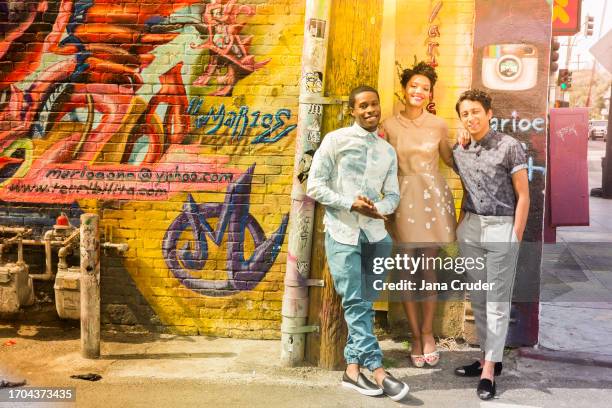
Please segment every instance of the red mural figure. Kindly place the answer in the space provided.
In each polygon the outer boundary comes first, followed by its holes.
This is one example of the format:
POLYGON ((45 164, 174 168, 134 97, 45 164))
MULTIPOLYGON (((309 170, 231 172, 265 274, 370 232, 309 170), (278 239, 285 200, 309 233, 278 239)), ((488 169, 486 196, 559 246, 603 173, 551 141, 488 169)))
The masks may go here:
POLYGON ((270 60, 258 62, 248 53, 252 37, 239 35, 245 24, 238 21, 241 15, 255 15, 255 6, 237 4, 235 0, 211 0, 203 4, 202 0, 21 0, 0 0, 0 200, 34 202, 67 202, 82 197, 128 197, 134 186, 120 186, 111 193, 100 193, 97 185, 83 183, 80 179, 95 170, 101 175, 128 174, 143 165, 161 175, 205 174, 202 179, 188 187, 172 184, 167 192, 220 188, 207 174, 233 174, 236 170, 223 167, 228 158, 220 158, 204 163, 199 156, 198 146, 185 147, 192 120, 182 74, 183 62, 179 59, 167 67, 165 72, 159 70, 156 51, 181 35, 181 28, 191 24, 201 35, 204 44, 191 46, 196 49, 208 50, 209 58, 203 74, 194 84, 219 86, 213 95, 229 95, 238 80, 267 64, 270 60), (178 11, 194 4, 202 4, 202 15, 193 17, 178 11), (156 84, 151 84, 150 76, 143 78, 147 70, 161 73, 156 84), (70 182, 57 183, 53 177, 70 173, 70 182), (145 83, 157 86, 153 92, 143 89, 145 83), (187 151, 195 159, 183 160, 187 151))
POLYGON ((200 33, 204 43, 200 45, 191 44, 192 48, 199 49, 208 49, 210 53, 209 61, 204 70, 203 74, 193 82, 193 85, 206 86, 215 75, 216 83, 221 86, 210 95, 222 96, 231 95, 234 86, 239 79, 250 74, 267 64, 270 59, 256 63, 254 56, 249 54, 249 49, 253 36, 241 36, 240 32, 246 24, 236 22, 240 14, 251 16, 255 14, 254 6, 236 4, 235 0, 213 0, 206 5, 202 16, 203 24, 196 24, 195 27, 200 33))
MULTIPOLYGON (((51 1, 14 1, 0 2, 0 15, 7 16, 0 24, 0 30, 4 35, 0 48, 0 146, 4 149, 15 140, 23 137, 48 138, 51 127, 79 108, 102 114, 102 118, 96 128, 73 134, 63 132, 62 141, 48 152, 48 158, 55 162, 67 162, 75 159, 92 160, 97 153, 85 148, 87 143, 103 146, 125 123, 125 116, 134 102, 135 94, 143 83, 140 72, 155 59, 151 51, 175 38, 180 33, 152 33, 150 28, 155 22, 168 16, 178 9, 198 1, 190 0, 169 3, 161 0, 149 1, 145 4, 127 3, 105 0, 73 0, 51 1), (38 70, 43 54, 48 52, 73 57, 44 69, 24 92, 13 85, 38 70), (49 14, 57 16, 52 26, 48 21, 49 14), (70 35, 60 42, 65 33, 70 35), (27 53, 24 46, 27 42, 27 53)), ((176 69, 168 71, 173 78, 165 83, 166 74, 160 78, 162 89, 152 100, 156 106, 163 102, 171 105, 164 120, 165 138, 173 143, 180 141, 188 129, 188 119, 176 111, 186 107, 186 95, 181 79, 177 80, 176 69)))

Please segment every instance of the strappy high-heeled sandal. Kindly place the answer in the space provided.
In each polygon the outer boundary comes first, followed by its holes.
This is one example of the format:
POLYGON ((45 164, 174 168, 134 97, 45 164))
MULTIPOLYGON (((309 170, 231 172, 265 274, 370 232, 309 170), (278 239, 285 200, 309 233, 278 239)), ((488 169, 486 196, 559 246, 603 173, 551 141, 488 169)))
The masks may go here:
MULTIPOLYGON (((431 336, 433 338, 434 342, 434 351, 429 353, 424 353, 423 356, 424 359, 426 364, 432 367, 436 366, 439 362, 440 358, 440 355, 436 347, 435 336, 434 338, 432 333, 422 333, 423 337, 427 336, 431 336)), ((423 350, 425 347, 425 345, 423 345, 423 350)))
POLYGON ((437 350, 431 353, 425 353, 423 356, 425 363, 432 367, 436 366, 439 362, 440 358, 439 352, 437 350))
POLYGON ((414 367, 419 368, 425 367, 424 366, 426 361, 423 355, 414 355, 410 354, 410 358, 412 363, 414 367))

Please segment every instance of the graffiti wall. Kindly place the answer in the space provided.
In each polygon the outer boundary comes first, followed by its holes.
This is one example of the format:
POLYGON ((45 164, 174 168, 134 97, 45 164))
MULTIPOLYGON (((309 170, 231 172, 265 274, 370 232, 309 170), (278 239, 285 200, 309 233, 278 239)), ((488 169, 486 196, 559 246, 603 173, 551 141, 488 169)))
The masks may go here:
MULTIPOLYGON (((190 0, 136 2, 132 0, 11 0, 0 2, 0 28, 3 34, 0 51, 0 199, 5 221, 26 224, 43 213, 51 219, 61 209, 99 212, 106 240, 129 243, 129 251, 121 258, 121 265, 160 320, 161 327, 180 332, 257 337, 278 337, 293 163, 304 10, 304 1, 190 0)), ((102 291, 103 302, 113 296, 102 291)))

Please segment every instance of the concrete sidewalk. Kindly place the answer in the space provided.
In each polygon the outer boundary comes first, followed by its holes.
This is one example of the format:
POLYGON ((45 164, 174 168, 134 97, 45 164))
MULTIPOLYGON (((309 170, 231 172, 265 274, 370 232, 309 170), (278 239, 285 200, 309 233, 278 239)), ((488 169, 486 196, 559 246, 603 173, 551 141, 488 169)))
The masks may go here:
MULTIPOLYGON (((80 357, 79 328, 51 326, 28 326, 16 325, 0 325, 0 378, 14 381, 26 379, 30 386, 51 386, 76 387, 77 403, 54 404, 44 403, 39 406, 120 407, 322 407, 392 407, 398 404, 387 398, 364 397, 340 386, 341 373, 310 367, 284 368, 279 365, 280 345, 278 341, 224 339, 162 335, 132 335, 121 333, 104 333, 100 360, 87 360, 80 357), (97 382, 70 379, 70 374, 99 373, 103 378, 97 382), (3 345, 9 338, 16 342, 12 346, 3 345)), ((439 368, 417 369, 409 366, 407 344, 388 339, 381 342, 389 370, 411 385, 411 393, 400 405, 432 407, 480 407, 487 408, 538 407, 605 407, 612 396, 612 369, 538 361, 522 358, 512 351, 504 359, 504 374, 498 378, 498 397, 494 402, 483 403, 475 395, 476 379, 459 378, 453 375, 453 368, 477 358, 478 352, 467 347, 443 352, 439 368)), ((15 405, 0 402, 0 407, 15 405)))
MULTIPOLYGON (((595 197, 589 197, 590 225, 581 227, 562 227, 557 229, 557 246, 545 245, 543 253, 542 272, 542 288, 540 308, 540 320, 539 347, 560 352, 556 357, 572 360, 580 355, 584 361, 597 362, 612 367, 612 272, 612 200, 595 197)), ((601 187, 601 158, 604 154, 605 146, 603 142, 589 141, 589 188, 601 187)), ((549 356, 555 356, 549 353, 543 353, 549 356)))

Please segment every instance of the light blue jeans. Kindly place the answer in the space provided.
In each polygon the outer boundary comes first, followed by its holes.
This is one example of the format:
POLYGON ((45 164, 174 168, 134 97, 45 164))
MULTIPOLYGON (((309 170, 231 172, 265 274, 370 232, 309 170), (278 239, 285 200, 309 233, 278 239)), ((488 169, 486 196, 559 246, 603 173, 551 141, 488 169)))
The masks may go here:
POLYGON ((374 246, 369 246, 370 251, 365 252, 362 244, 369 242, 362 230, 357 245, 348 245, 336 242, 327 232, 325 239, 326 254, 330 271, 334 284, 336 292, 341 296, 344 313, 344 317, 348 327, 348 337, 344 352, 344 356, 347 364, 358 364, 372 371, 382 366, 382 352, 373 331, 374 312, 372 308, 372 302, 364 299, 362 284, 362 265, 371 264, 371 258, 378 257, 386 257, 390 255, 392 239, 388 235, 374 246))

